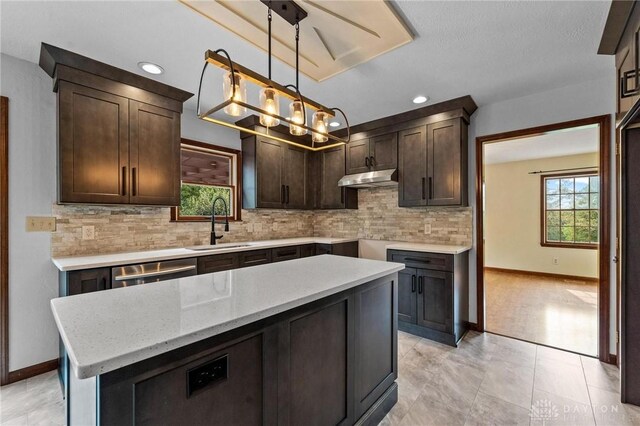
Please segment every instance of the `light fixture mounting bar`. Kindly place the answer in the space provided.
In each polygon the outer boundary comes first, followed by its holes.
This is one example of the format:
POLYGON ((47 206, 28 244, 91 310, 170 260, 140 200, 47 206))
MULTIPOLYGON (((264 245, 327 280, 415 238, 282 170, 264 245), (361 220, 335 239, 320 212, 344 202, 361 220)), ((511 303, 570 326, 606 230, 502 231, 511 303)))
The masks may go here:
POLYGON ((262 3, 271 8, 274 12, 280 16, 286 21, 292 25, 294 25, 302 20, 307 17, 307 12, 301 7, 293 1, 289 0, 261 0, 262 3))
MULTIPOLYGON (((235 62, 232 62, 233 66, 235 72, 240 74, 249 81, 261 87, 271 87, 275 89, 283 95, 291 100, 298 100, 300 96, 296 92, 276 82, 265 77, 258 73, 235 62)), ((207 49, 205 53, 205 60, 211 64, 226 71, 230 71, 231 67, 228 59, 224 56, 207 49)), ((320 110, 326 112, 330 117, 334 117, 335 113, 331 109, 303 96, 304 105, 314 110, 320 110)))

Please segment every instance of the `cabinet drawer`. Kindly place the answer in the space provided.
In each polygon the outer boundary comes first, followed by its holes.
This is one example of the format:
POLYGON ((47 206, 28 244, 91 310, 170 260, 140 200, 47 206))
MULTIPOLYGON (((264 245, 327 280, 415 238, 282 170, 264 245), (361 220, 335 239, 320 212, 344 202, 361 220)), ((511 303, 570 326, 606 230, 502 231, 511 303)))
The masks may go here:
POLYGON ((271 250, 266 249, 264 250, 257 250, 246 252, 239 252, 239 267, 245 267, 271 263, 271 250))
POLYGON ((301 258, 315 256, 316 252, 316 249, 315 244, 309 244, 301 246, 300 247, 300 256, 301 258))
POLYGON ((332 245, 328 244, 316 244, 315 249, 316 256, 317 255, 332 254, 332 245))
POLYGON ((229 254, 224 254, 208 256, 203 256, 198 258, 198 274, 203 274, 239 268, 239 257, 237 253, 231 253, 229 254))
POLYGON ((430 253, 407 251, 388 250, 388 260, 395 262, 402 263, 409 267, 452 272, 454 260, 452 255, 446 254, 430 253))
POLYGON ((300 246, 287 246, 289 247, 274 248, 271 253, 272 257, 272 262, 276 262, 300 258, 300 246))

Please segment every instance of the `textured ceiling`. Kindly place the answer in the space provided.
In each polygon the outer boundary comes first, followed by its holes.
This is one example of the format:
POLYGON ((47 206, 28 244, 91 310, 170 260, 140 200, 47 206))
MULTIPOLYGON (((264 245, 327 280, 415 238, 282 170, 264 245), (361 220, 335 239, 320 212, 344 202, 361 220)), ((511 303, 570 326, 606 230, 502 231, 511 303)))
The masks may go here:
MULTIPOLYGON (((481 105, 599 78, 611 74, 614 66, 612 57, 595 55, 610 2, 524 2, 516 1, 504 2, 400 1, 395 6, 416 35, 415 41, 320 83, 301 76, 300 86, 302 93, 326 105, 341 106, 354 124, 416 108, 410 101, 417 94, 429 95, 433 103, 469 94, 481 105)), ((47 42, 143 75, 136 65, 140 60, 159 63, 166 71, 158 80, 195 93, 206 49, 226 48, 238 62, 266 74, 267 59, 263 51, 177 2, 171 1, 114 2, 86 1, 11 2, 3 0, 0 4, 0 50, 4 53, 37 63, 41 41, 47 42)), ((295 75, 290 67, 276 60, 273 72, 274 79, 282 83, 292 83, 295 75)), ((219 82, 214 82, 210 94, 220 96, 219 82)), ((195 98, 186 107, 195 108, 195 98)), ((304 52, 304 38, 300 46, 304 52)), ((256 1, 256 7, 265 7, 256 1)))
POLYGON ((599 129, 598 125, 580 127, 550 132, 535 136, 502 142, 485 144, 484 159, 485 164, 492 164, 546 158, 592 153, 597 153, 599 149, 599 129))

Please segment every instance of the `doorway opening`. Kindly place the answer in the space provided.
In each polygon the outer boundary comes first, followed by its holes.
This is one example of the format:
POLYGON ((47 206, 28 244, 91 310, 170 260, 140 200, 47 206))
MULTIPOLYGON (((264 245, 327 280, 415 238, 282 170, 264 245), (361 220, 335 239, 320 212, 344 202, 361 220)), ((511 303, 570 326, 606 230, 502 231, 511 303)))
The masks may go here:
POLYGON ((477 235, 478 329, 598 358, 605 362, 612 362, 609 352, 609 283, 610 213, 609 208, 610 116, 601 116, 482 137, 476 139, 477 171, 477 206, 478 216, 477 235))

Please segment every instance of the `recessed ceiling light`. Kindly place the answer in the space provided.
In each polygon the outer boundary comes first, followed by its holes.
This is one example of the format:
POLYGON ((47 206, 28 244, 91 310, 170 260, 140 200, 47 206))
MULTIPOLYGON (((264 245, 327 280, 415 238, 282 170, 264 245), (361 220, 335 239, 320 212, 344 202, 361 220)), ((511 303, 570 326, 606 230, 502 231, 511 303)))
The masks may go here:
POLYGON ((156 75, 162 74, 165 70, 160 66, 156 64, 148 62, 139 62, 138 65, 141 69, 148 73, 156 75))
POLYGON ((329 123, 330 127, 338 127, 342 124, 336 121, 333 121, 329 123))
POLYGON ((428 101, 429 97, 421 95, 414 98, 413 101, 414 104, 419 104, 424 103, 428 101))

